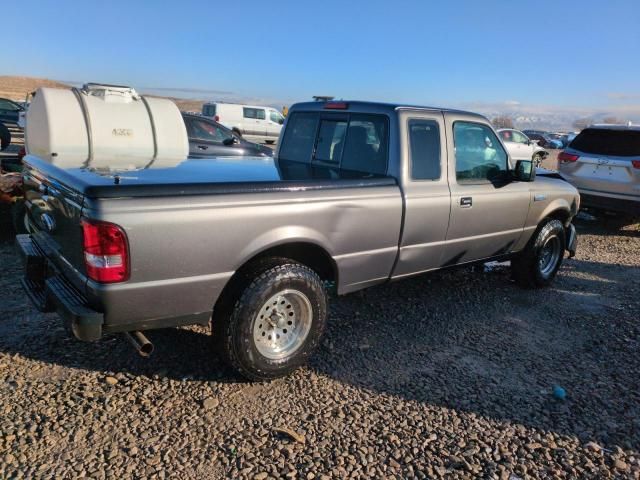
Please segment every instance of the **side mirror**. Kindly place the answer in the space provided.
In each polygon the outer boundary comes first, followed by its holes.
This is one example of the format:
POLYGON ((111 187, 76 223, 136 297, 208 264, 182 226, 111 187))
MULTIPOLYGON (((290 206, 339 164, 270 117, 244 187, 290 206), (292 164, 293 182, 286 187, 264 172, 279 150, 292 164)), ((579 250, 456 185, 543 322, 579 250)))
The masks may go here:
POLYGON ((534 181, 536 172, 532 161, 526 160, 517 160, 516 163, 515 169, 513 173, 514 177, 517 181, 528 182, 534 181))
POLYGON ((281 126, 284 122, 284 118, 279 118, 278 122, 281 126))
POLYGON ((238 139, 234 136, 230 136, 232 137, 228 137, 223 140, 223 145, 228 146, 234 145, 234 144, 238 143, 238 139))

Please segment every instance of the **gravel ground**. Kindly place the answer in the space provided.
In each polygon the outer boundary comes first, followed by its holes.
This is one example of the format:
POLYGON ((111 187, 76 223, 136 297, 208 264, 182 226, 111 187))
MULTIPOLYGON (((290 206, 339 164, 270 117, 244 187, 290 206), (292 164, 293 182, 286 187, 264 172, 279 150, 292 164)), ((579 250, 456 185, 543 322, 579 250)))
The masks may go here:
POLYGON ((157 352, 148 360, 138 357, 122 337, 111 336, 92 344, 77 342, 66 333, 56 316, 37 313, 19 288, 20 266, 8 237, 0 245, 0 478, 306 478, 640 478, 640 322, 640 231, 636 225, 621 231, 605 230, 595 222, 581 222, 578 258, 566 261, 552 289, 524 291, 511 284, 505 266, 458 269, 380 287, 333 300, 327 335, 310 365, 287 378, 267 383, 245 383, 222 366, 210 350, 208 333, 197 329, 168 329, 149 333, 157 352), (556 400, 551 392, 556 384, 567 391, 566 401, 556 400))

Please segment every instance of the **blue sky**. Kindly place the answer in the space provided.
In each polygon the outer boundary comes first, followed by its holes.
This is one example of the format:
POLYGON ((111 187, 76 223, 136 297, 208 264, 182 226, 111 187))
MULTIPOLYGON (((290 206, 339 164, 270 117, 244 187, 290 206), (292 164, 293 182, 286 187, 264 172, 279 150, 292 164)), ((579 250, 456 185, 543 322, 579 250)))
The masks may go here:
POLYGON ((128 1, 23 1, 3 4, 2 50, 0 74, 38 76, 64 80, 130 84, 143 89, 152 87, 204 90, 199 92, 180 92, 182 96, 197 98, 237 97, 277 104, 310 99, 313 94, 330 94, 338 97, 458 106, 527 105, 532 107, 640 111, 640 0, 511 2, 505 1, 332 1, 128 1))

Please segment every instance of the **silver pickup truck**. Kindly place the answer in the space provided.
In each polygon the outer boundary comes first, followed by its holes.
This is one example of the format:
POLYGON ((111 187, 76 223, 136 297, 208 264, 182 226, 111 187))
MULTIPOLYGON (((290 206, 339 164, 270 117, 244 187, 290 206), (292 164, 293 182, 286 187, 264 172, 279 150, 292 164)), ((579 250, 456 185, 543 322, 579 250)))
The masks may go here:
POLYGON ((32 233, 16 237, 25 265, 24 288, 41 311, 57 311, 80 340, 96 340, 106 333, 125 331, 143 353, 151 348, 142 330, 211 322, 214 347, 238 372, 251 379, 267 379, 284 375, 303 364, 318 344, 326 322, 328 287, 341 294, 451 266, 510 258, 514 280, 524 287, 544 287, 554 279, 566 251, 574 255, 577 235, 571 222, 580 205, 577 190, 554 173, 537 173, 529 161, 512 162, 486 117, 456 110, 361 102, 316 102, 293 105, 285 124, 275 158, 227 158, 187 159, 172 166, 152 166, 122 172, 87 168, 59 168, 34 156, 25 157, 25 197, 32 233))

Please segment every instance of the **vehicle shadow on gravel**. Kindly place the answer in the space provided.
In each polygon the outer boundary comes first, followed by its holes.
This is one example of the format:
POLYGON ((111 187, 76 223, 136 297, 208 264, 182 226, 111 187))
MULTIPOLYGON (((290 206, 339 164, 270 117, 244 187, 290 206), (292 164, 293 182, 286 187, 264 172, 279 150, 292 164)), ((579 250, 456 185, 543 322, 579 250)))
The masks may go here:
MULTIPOLYGON (((322 344, 308 367, 314 373, 373 392, 394 395, 426 405, 462 410, 500 421, 511 421, 561 433, 577 435, 580 439, 640 448, 640 383, 637 373, 640 369, 637 314, 640 273, 638 268, 573 259, 566 262, 552 289, 521 290, 510 282, 508 267, 471 267, 442 272, 374 288, 332 300, 329 322, 322 344), (554 385, 561 385, 568 393, 567 401, 556 401, 551 393, 554 385)), ((207 330, 201 327, 159 330, 148 333, 157 348, 152 359, 141 359, 121 335, 111 335, 96 343, 79 343, 64 330, 57 315, 36 313, 18 286, 19 264, 12 261, 0 284, 6 296, 0 311, 0 350, 9 355, 16 354, 55 365, 92 371, 100 375, 119 374, 204 382, 232 383, 244 382, 223 365, 212 351, 207 330)))
POLYGON ((500 421, 511 421, 561 433, 577 435, 580 439, 640 448, 640 382, 636 373, 640 370, 637 312, 637 293, 640 289, 640 268, 573 260, 567 262, 552 289, 527 291, 510 284, 508 268, 482 272, 477 268, 441 273, 350 296, 335 302, 327 336, 320 353, 312 361, 312 368, 335 379, 377 392, 383 392, 421 403, 466 411, 500 421), (551 392, 557 384, 567 391, 567 401, 556 400, 551 392))

